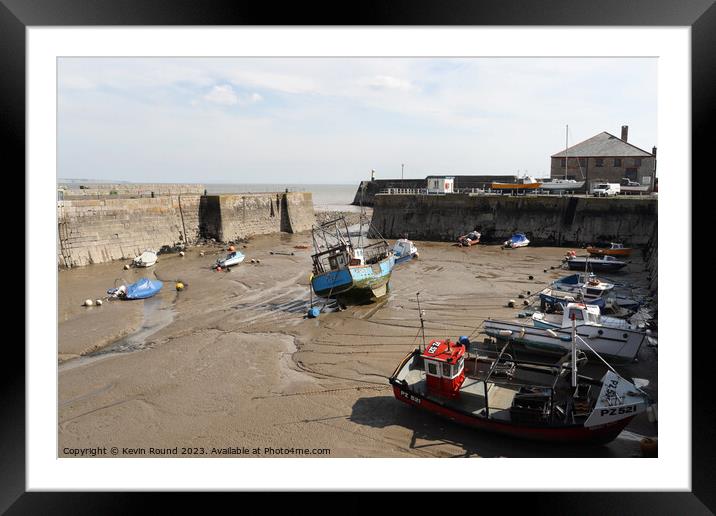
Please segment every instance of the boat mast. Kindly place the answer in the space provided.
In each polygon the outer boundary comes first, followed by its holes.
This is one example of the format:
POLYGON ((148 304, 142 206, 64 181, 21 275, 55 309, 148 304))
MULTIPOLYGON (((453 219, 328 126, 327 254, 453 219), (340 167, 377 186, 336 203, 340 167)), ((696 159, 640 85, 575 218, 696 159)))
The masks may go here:
POLYGON ((565 154, 565 180, 567 180, 568 159, 568 123, 566 126, 566 133, 565 154))
POLYGON ((416 293, 416 297, 418 306, 420 322, 421 326, 423 349, 425 348, 425 340, 424 327, 423 312, 420 307, 419 298, 419 293, 420 292, 416 293))
POLYGON ((574 389, 575 387, 575 394, 576 396, 577 378, 577 359, 576 336, 576 316, 573 311, 571 315, 572 325, 572 348, 571 352, 572 356, 572 373, 571 384, 574 389))
POLYGON ((358 244, 358 248, 362 249, 363 245, 363 227, 365 214, 365 210, 363 204, 363 197, 365 190, 365 186, 361 181, 360 189, 361 189, 359 205, 360 203, 360 211, 359 218, 360 224, 359 229, 358 244))

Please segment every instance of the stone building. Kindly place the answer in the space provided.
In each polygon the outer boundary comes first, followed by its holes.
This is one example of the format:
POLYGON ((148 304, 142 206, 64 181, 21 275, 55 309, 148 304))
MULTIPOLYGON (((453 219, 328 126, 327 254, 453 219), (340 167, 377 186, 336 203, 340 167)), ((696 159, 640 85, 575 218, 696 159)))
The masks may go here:
POLYGON ((622 126, 621 139, 607 132, 603 132, 551 156, 551 179, 560 178, 574 179, 578 181, 585 180, 589 183, 600 181, 618 183, 625 177, 647 187, 653 185, 656 171, 656 146, 650 153, 627 142, 628 134, 628 126, 622 126))

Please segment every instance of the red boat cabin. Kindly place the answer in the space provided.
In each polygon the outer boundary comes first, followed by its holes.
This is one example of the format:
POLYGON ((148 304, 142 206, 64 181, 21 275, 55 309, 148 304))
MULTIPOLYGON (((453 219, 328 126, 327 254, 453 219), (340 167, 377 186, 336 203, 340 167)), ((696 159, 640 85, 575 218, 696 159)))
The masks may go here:
POLYGON ((459 396, 460 388, 465 379, 464 366, 464 356, 466 349, 464 345, 452 342, 448 339, 444 341, 436 340, 431 341, 421 355, 423 359, 427 382, 428 390, 439 395, 453 398, 459 396))

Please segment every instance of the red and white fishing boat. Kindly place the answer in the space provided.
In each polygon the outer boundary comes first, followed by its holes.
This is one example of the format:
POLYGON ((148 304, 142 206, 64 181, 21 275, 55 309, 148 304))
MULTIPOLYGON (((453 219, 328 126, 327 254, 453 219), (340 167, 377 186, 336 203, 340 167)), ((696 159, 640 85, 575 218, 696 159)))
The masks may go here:
POLYGON ((566 361, 550 365, 538 362, 517 361, 508 352, 509 341, 497 352, 480 351, 476 353, 468 352, 469 342, 465 336, 458 341, 432 340, 426 347, 413 350, 402 360, 389 379, 398 400, 462 424, 519 438, 564 442, 605 443, 614 440, 634 417, 648 408, 649 400, 646 394, 609 366, 601 381, 577 374, 577 348, 567 355, 566 361))

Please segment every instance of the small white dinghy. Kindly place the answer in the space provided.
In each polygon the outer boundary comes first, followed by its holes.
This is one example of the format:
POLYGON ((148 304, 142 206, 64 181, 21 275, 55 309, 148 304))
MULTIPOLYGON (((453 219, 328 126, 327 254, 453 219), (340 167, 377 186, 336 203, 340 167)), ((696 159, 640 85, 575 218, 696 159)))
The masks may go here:
POLYGON ((213 268, 219 267, 224 268, 232 266, 237 265, 244 261, 245 255, 239 251, 233 251, 228 253, 224 259, 218 259, 214 265, 213 268))
POLYGON ((133 263, 134 267, 149 267, 154 265, 157 260, 157 256, 156 252, 149 250, 145 250, 141 255, 134 258, 133 263))
POLYGON ((412 241, 404 238, 397 240, 393 248, 393 253, 395 257, 395 263, 396 265, 414 258, 416 258, 419 256, 417 248, 412 241))
POLYGON ((622 319, 602 315, 599 306, 579 303, 568 303, 562 315, 548 314, 540 312, 536 312, 532 314, 533 326, 544 329, 571 328, 571 318, 573 315, 579 324, 598 326, 615 329, 642 330, 637 326, 632 324, 622 319))

